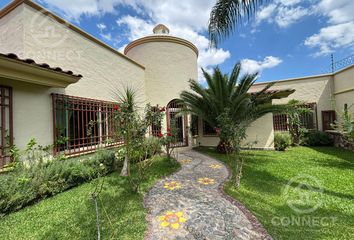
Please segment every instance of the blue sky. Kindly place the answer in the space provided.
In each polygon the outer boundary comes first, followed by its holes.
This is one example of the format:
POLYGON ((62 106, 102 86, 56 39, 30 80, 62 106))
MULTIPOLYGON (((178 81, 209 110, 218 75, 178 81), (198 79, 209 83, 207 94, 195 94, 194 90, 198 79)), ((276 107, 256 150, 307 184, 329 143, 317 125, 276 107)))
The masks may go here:
MULTIPOLYGON (((260 7, 255 17, 247 23, 240 25, 235 33, 214 51, 208 50, 207 29, 207 24, 210 11, 216 0, 109 0, 36 0, 40 4, 115 48, 122 50, 127 43, 138 38, 151 34, 153 27, 160 22, 166 25, 171 29, 171 34, 188 39, 198 46, 200 51, 199 66, 210 71, 214 65, 220 65, 224 72, 229 72, 237 61, 242 61, 244 67, 243 70, 250 72, 259 71, 261 75, 258 81, 268 81, 319 74, 330 65, 330 56, 332 52, 337 60, 344 58, 354 53, 354 1, 350 0, 274 0, 260 7)), ((10 0, 0 0, 0 8, 7 4, 10 0)))

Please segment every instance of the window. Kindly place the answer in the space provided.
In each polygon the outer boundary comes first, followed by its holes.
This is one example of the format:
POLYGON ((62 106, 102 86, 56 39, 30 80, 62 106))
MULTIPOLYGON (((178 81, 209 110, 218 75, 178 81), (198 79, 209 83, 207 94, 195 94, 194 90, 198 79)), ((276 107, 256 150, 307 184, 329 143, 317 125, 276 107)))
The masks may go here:
POLYGON ((206 136, 217 136, 217 134, 214 127, 212 127, 205 121, 203 121, 203 135, 206 136))
POLYGON ((11 162, 10 150, 13 144, 13 137, 12 112, 12 88, 3 86, 0 86, 0 169, 11 162))
POLYGON ((336 120, 336 116, 335 111, 322 111, 322 115, 323 131, 329 130, 333 130, 333 128, 331 126, 335 121, 336 120))
POLYGON ((273 123, 274 131, 288 131, 288 127, 287 116, 286 114, 273 114, 273 123))
POLYGON ((307 113, 303 114, 300 116, 301 126, 306 129, 309 130, 316 130, 318 129, 317 122, 317 104, 315 103, 312 103, 304 105, 310 109, 311 110, 307 113))
POLYGON ((98 146, 103 147, 115 146, 123 142, 115 136, 115 126, 113 116, 115 103, 70 96, 57 94, 53 94, 53 107, 54 129, 54 154, 61 152, 67 155, 71 155, 94 151, 98 146))
MULTIPOLYGON (((305 107, 307 107, 311 110, 307 113, 301 114, 300 117, 301 127, 305 128, 309 130, 316 130, 318 129, 317 122, 317 104, 315 103, 309 103, 311 104, 306 104, 305 107)), ((273 114, 273 125, 274 131, 288 131, 288 116, 285 114, 273 114)))

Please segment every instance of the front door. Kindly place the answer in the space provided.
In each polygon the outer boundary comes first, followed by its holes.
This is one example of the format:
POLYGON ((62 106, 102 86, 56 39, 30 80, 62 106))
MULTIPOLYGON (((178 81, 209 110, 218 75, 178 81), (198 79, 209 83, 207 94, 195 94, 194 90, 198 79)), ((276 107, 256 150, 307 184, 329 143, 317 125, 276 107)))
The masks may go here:
POLYGON ((322 111, 322 119, 323 127, 323 131, 329 130, 333 130, 332 126, 330 125, 333 124, 335 122, 336 118, 336 116, 335 111, 322 111))
POLYGON ((183 115, 181 116, 177 114, 180 112, 181 108, 174 99, 173 101, 172 101, 168 104, 166 113, 167 115, 167 127, 171 129, 174 133, 176 137, 176 140, 175 147, 184 147, 188 146, 188 141, 187 120, 187 115, 183 115))

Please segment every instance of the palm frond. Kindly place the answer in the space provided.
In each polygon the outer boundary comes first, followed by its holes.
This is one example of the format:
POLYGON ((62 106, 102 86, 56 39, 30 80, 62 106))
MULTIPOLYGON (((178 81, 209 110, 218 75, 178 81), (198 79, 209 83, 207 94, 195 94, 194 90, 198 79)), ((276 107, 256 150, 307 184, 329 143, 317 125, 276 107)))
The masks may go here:
POLYGON ((229 36, 236 28, 237 24, 241 23, 244 18, 248 19, 254 15, 259 5, 268 0, 218 0, 211 11, 208 30, 209 32, 209 38, 211 42, 211 46, 217 47, 220 41, 229 36))

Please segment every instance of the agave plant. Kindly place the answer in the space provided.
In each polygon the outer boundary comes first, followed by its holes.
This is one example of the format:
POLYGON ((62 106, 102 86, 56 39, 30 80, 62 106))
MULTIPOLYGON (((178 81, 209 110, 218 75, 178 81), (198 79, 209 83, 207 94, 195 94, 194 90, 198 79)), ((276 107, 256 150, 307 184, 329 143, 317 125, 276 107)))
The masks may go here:
MULTIPOLYGON (((196 80, 190 80, 190 91, 183 91, 180 96, 181 101, 185 105, 188 112, 201 118, 208 123, 211 127, 218 128, 223 128, 218 120, 220 116, 227 117, 230 121, 239 126, 247 127, 254 121, 268 113, 277 112, 283 112, 286 106, 284 105, 276 105, 272 104, 272 99, 277 99, 281 97, 278 91, 267 91, 274 84, 269 84, 260 91, 251 93, 250 90, 258 77, 258 73, 252 74, 245 74, 240 77, 241 64, 237 63, 234 67, 230 75, 222 73, 218 67, 214 68, 213 74, 210 74, 203 69, 203 73, 206 80, 207 86, 204 86, 196 80)), ((220 135, 221 139, 219 145, 228 145, 229 140, 220 135)), ((286 93, 293 93, 291 91, 286 93)))

